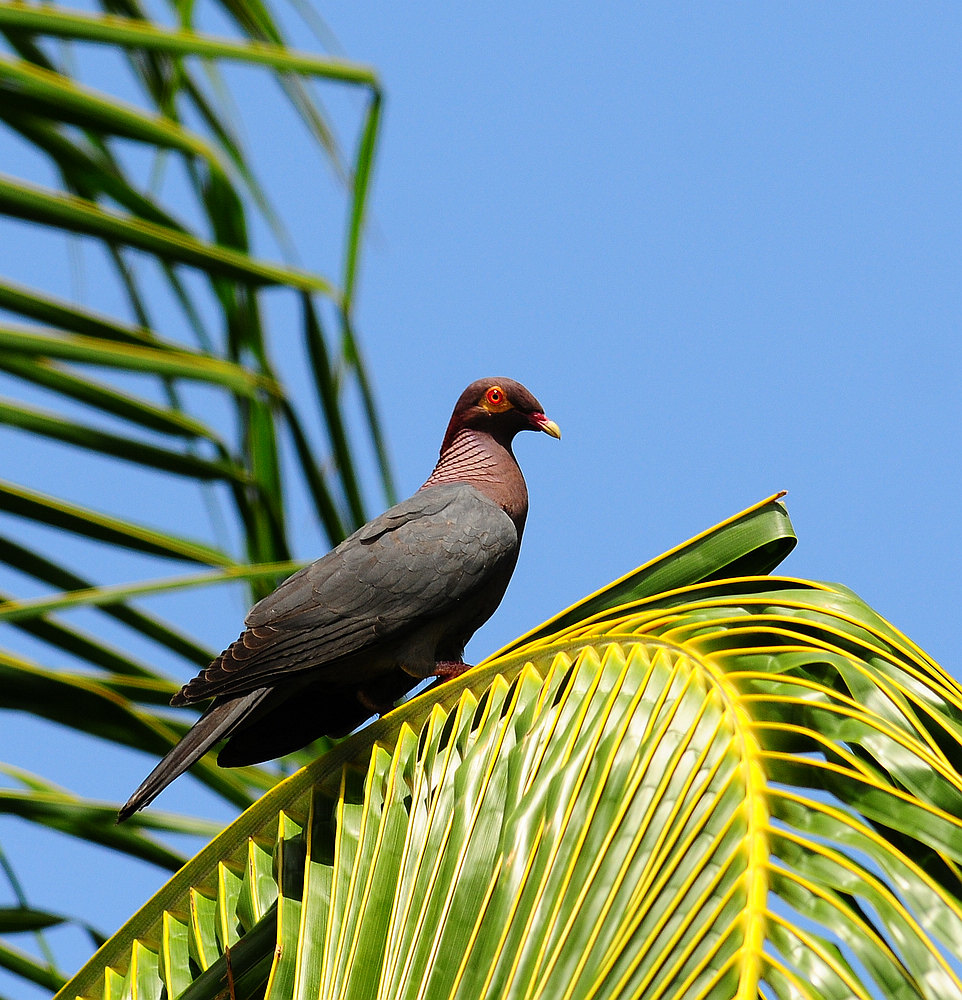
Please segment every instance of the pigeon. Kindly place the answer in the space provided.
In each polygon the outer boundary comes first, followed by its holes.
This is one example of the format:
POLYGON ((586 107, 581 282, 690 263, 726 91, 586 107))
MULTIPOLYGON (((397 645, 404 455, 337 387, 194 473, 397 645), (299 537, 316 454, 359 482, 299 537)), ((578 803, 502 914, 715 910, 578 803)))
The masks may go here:
POLYGON ((546 417, 540 403, 523 385, 506 377, 473 381, 457 400, 433 472, 416 493, 358 529, 330 552, 293 575, 249 611, 243 633, 171 699, 176 707, 213 699, 203 715, 153 770, 118 813, 119 823, 147 805, 169 784, 223 739, 217 764, 227 767, 267 761, 299 749, 321 736, 339 737, 349 733, 375 714, 383 714, 426 678, 448 679, 469 668, 462 660, 466 643, 499 606, 517 561, 528 508, 527 487, 511 446, 519 430, 538 430, 560 439, 559 425, 546 417))

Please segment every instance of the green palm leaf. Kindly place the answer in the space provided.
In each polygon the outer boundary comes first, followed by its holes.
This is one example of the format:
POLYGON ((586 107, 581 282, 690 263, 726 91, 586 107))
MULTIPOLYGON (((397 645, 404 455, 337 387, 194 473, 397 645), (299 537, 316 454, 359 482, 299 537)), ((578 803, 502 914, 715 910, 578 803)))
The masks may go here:
POLYGON ((537 638, 402 706, 273 789, 192 860, 94 956, 59 996, 140 995, 266 997, 792 997, 962 997, 958 955, 962 946, 962 690, 919 650, 844 588, 770 576, 723 578, 723 568, 792 534, 783 507, 774 498, 684 545, 579 606, 596 612, 537 638), (639 595, 644 577, 673 580, 671 591, 639 595), (745 522, 757 527, 746 544, 745 522))
MULTIPOLYGON (((289 47, 269 10, 255 0, 215 4, 224 37, 200 30, 193 7, 172 1, 148 12, 135 0, 104 0, 86 11, 0 1, 0 119, 5 125, 6 172, 0 179, 0 224, 13 245, 28 230, 34 251, 21 257, 27 275, 0 277, 0 373, 4 381, 0 425, 20 446, 8 449, 0 489, 0 622, 7 625, 0 640, 1 706, 82 736, 158 754, 178 740, 194 716, 165 708, 171 692, 212 653, 148 604, 157 592, 203 588, 225 583, 245 591, 238 604, 265 594, 293 567, 292 552, 324 550, 366 519, 369 499, 358 474, 358 451, 366 444, 378 459, 378 508, 395 496, 384 441, 351 315, 381 103, 380 81, 370 67, 289 47), (303 149, 289 151, 327 166, 335 187, 307 248, 298 246, 286 228, 303 206, 279 203, 262 187, 242 133, 245 101, 231 90, 237 76, 223 69, 240 65, 279 92, 278 107, 306 126, 303 149), (328 85, 360 95, 335 128, 319 101, 328 85), (293 535, 287 513, 305 502, 317 510, 321 539, 293 535), (90 489, 100 482, 134 484, 134 495, 171 501, 124 508, 107 489, 90 489), (284 366, 308 373, 307 391, 290 397, 284 366), (56 283, 59 270, 82 276, 73 301, 56 283), (337 130, 356 137, 354 148, 342 151, 333 137, 337 130), (304 269, 322 251, 329 274, 304 269), (171 559, 199 571, 171 578, 171 559), (159 652, 171 676, 154 667, 159 652)), ((143 817, 121 834, 110 809, 6 766, 0 812, 168 868, 179 866, 183 847, 160 842, 167 832, 209 837, 211 826, 187 817, 143 817)), ((63 983, 46 926, 23 916, 39 911, 16 875, 22 860, 0 852, 0 879, 13 890, 22 920, 0 929, 0 968, 49 988, 63 983), (22 934, 31 934, 37 956, 22 951, 22 934)), ((289 769, 290 763, 225 772, 208 762, 197 769, 199 781, 234 806, 244 808, 289 769)))

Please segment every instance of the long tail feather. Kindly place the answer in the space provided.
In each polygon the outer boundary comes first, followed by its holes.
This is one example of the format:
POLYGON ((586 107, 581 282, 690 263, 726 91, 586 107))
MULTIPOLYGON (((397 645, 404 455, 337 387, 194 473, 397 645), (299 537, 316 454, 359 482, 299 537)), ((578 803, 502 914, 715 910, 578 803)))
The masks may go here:
POLYGON ((270 692, 271 688, 261 688, 249 693, 222 701, 215 701, 181 740, 167 753, 119 811, 117 823, 123 822, 135 812, 145 807, 168 785, 199 759, 215 744, 229 735, 243 719, 256 709, 270 692))

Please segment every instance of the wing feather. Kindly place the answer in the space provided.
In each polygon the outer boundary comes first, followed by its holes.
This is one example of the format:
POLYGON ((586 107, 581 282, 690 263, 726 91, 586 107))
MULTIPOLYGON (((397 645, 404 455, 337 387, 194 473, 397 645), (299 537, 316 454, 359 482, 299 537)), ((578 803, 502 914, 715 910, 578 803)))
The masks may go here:
POLYGON ((371 647, 399 639, 430 620, 444 617, 464 602, 481 595, 487 582, 503 578, 516 559, 519 545, 518 531, 506 512, 473 486, 460 483, 439 485, 417 493, 362 527, 329 553, 290 577, 252 609, 246 620, 247 630, 180 692, 177 704, 252 690, 274 681, 276 675, 321 667, 371 647))

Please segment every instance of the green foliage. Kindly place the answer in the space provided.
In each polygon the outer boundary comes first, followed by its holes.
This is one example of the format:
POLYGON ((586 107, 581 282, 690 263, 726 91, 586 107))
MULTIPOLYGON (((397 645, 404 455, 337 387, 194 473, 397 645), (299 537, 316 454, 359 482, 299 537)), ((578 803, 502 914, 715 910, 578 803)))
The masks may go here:
POLYGON ((958 955, 962 946, 962 775, 962 688, 845 588, 763 575, 728 576, 733 567, 760 569, 795 542, 785 510, 775 497, 691 541, 589 598, 519 644, 397 709, 270 791, 184 868, 101 949, 60 995, 64 999, 129 995, 184 997, 391 997, 834 998, 962 998, 958 955))
MULTIPOLYGON (((22 176, 0 175, 0 221, 9 245, 27 231, 43 248, 31 262, 29 286, 0 276, 0 423, 32 445, 5 462, 0 489, 0 567, 13 592, 0 593, 0 705, 105 741, 160 755, 182 736, 192 715, 164 710, 179 683, 153 666, 159 658, 181 680, 209 661, 212 651, 139 602, 151 595, 230 582, 247 588, 244 603, 267 592, 294 568, 290 510, 305 506, 330 545, 367 518, 361 470, 364 448, 372 454, 379 506, 394 498, 390 471, 352 316, 369 183, 380 121, 381 89, 374 70, 345 60, 291 50, 271 12, 255 0, 197 6, 166 1, 147 9, 136 0, 106 0, 85 12, 48 5, 0 4, 0 118, 5 126, 5 163, 23 163, 22 176), (318 199, 317 242, 301 247, 289 230, 293 220, 260 185, 251 153, 271 142, 269 135, 242 142, 244 100, 236 88, 242 67, 260 74, 264 94, 276 86, 304 137, 303 151, 330 180, 328 201, 318 199), (107 490, 85 490, 87 475, 137 484, 140 497, 174 499, 118 510, 107 490), (320 97, 346 90, 359 98, 343 116, 351 138, 345 155, 320 97), (70 298, 50 288, 55 256, 69 256, 82 287, 70 298), (319 256, 333 261, 330 275, 303 270, 296 260, 319 256), (285 364, 307 376, 292 394, 285 364), (204 34, 200 16, 231 36, 204 34), (88 456, 81 475, 73 456, 88 456)), ((210 837, 215 825, 159 812, 119 829, 107 804, 89 801, 19 768, 5 767, 0 812, 176 871, 184 856, 154 834, 174 832, 210 837)), ((0 966, 49 989, 64 982, 44 935, 70 918, 39 919, 16 875, 18 859, 1 856, 8 885, 19 902, 1 926, 0 966), (33 934, 42 959, 6 942, 13 934, 33 934)), ((194 774, 212 790, 243 809, 283 774, 276 766, 225 771, 203 762, 194 774)))
MULTIPOLYGON (((106 943, 85 920, 31 906, 8 856, 0 864, 18 904, 0 910, 0 968, 51 991, 64 983, 45 934, 73 924, 101 949, 63 989, 61 997, 463 997, 962 998, 958 955, 962 950, 962 689, 933 662, 844 588, 768 576, 795 541, 785 510, 774 497, 645 566, 533 631, 473 671, 409 702, 280 783, 277 768, 222 770, 202 760, 192 774, 244 813, 188 863, 166 834, 214 835, 214 824, 152 810, 117 828, 114 805, 90 801, 20 768, 5 766, 0 812, 178 873, 106 943)), ((45 187, 33 176, 0 176, 0 218, 72 240, 94 272, 89 285, 114 291, 96 307, 35 287, 0 278, 0 422, 37 442, 116 463, 148 484, 178 481, 211 507, 211 529, 194 538, 175 505, 160 522, 96 507, 15 467, 0 484, 0 563, 35 596, 0 595, 0 623, 29 637, 38 661, 0 645, 0 706, 159 757, 190 724, 164 708, 177 683, 154 669, 142 649, 155 647, 183 672, 207 663, 211 650, 135 601, 157 593, 244 581, 255 598, 293 567, 289 507, 299 489, 332 544, 365 518, 356 427, 377 458, 385 500, 394 493, 352 318, 367 193, 380 119, 381 90, 370 68, 289 50, 269 11, 253 0, 216 5, 231 38, 202 34, 191 4, 171 3, 152 20, 135 0, 112 0, 94 12, 0 3, 0 120, 57 181, 45 187), (279 85, 311 141, 342 183, 332 275, 303 271, 293 250, 265 253, 258 232, 289 249, 284 220, 260 186, 236 127, 227 66, 256 66, 279 85), (293 299, 308 389, 295 395, 278 364, 269 293, 293 299), (351 156, 343 157, 314 85, 354 88, 363 98, 351 156), (127 73, 105 82, 87 71, 94 51, 118 55, 127 73), (122 555, 162 567, 130 580, 109 577, 122 555), (69 613, 86 607, 104 627, 87 633, 69 613)))

